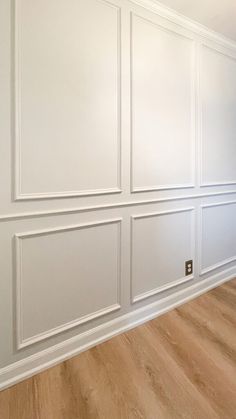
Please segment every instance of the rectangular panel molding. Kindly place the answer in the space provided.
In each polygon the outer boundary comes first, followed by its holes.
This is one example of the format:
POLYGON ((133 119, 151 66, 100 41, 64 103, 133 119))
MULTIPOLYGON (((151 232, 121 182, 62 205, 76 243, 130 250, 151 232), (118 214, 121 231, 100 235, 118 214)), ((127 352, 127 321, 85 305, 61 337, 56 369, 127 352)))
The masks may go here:
POLYGON ((107 220, 95 223, 83 224, 24 233, 15 235, 16 267, 16 308, 17 346, 18 350, 25 347, 114 311, 120 308, 121 234, 121 218, 112 220, 107 220))
POLYGON ((227 202, 223 202, 205 205, 201 205, 200 214, 200 228, 199 239, 200 243, 199 256, 199 269, 200 275, 207 274, 228 264, 236 261, 236 201, 229 201, 227 202))
POLYGON ((195 255, 194 249, 195 225, 194 207, 133 216, 132 215, 131 222, 131 302, 134 303, 142 300, 193 279, 194 275, 185 276, 185 261, 194 259, 195 255))
POLYGON ((100 195, 121 192, 121 121, 120 108, 121 72, 120 67, 121 29, 120 8, 110 2, 100 0, 72 1, 69 8, 67 1, 45 0, 30 3, 25 0, 15 0, 14 89, 14 106, 15 166, 14 170, 15 182, 15 200, 21 200, 91 195, 100 195))
POLYGON ((195 45, 192 38, 136 15, 132 13, 131 18, 131 141, 131 192, 143 192, 167 189, 178 189, 194 187, 195 177, 195 45))
POLYGON ((0 0, 0 42, 1 46, 0 93, 0 284, 0 389, 9 385, 158 315, 235 276, 236 266, 236 43, 178 14, 154 0, 0 0))
POLYGON ((202 187, 232 185, 236 184, 236 166, 235 162, 236 154, 236 143, 235 139, 236 125, 236 56, 205 44, 201 45, 200 62, 200 160, 201 164, 200 171, 200 181, 202 187))

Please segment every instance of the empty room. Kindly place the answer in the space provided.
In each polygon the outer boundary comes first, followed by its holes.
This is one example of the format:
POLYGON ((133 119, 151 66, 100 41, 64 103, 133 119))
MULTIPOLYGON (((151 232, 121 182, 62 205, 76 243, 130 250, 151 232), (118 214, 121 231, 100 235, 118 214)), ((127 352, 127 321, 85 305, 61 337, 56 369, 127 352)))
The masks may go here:
POLYGON ((236 419, 236 0, 48 0, 0 0, 0 419, 236 419))

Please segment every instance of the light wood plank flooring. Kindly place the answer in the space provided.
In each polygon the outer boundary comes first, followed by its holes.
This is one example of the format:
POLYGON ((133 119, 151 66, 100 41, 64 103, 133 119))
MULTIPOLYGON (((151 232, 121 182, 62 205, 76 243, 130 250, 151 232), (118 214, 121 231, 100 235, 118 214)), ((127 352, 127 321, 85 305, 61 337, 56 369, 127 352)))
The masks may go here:
POLYGON ((158 318, 119 336, 80 355, 0 393, 0 419, 175 419, 179 418, 192 419, 236 419, 236 279, 158 318))

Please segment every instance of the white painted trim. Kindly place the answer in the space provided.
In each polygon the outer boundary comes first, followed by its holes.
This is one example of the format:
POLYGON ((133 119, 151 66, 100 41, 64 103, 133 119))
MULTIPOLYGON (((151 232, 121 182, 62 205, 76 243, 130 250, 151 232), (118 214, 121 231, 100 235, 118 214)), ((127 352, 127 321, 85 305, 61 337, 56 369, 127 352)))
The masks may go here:
POLYGON ((198 237, 199 243, 199 275, 202 276, 213 271, 218 269, 228 264, 236 261, 236 255, 232 257, 223 260, 213 265, 211 265, 205 268, 203 268, 202 263, 202 256, 203 248, 202 244, 203 230, 203 224, 202 220, 203 216, 203 210, 206 208, 221 206, 225 206, 229 205, 236 204, 236 200, 232 200, 234 201, 216 202, 218 203, 204 204, 200 205, 199 216, 199 233, 198 237))
MULTIPOLYGON (((15 201, 28 200, 48 199, 61 198, 67 198, 75 196, 88 196, 110 194, 121 193, 121 140, 120 136, 121 132, 119 132, 119 173, 119 186, 116 188, 99 190, 81 191, 73 191, 53 193, 21 194, 20 189, 20 165, 19 158, 20 148, 17 139, 20 133, 20 109, 17 105, 19 97, 19 80, 18 73, 20 60, 19 53, 19 49, 20 35, 18 21, 18 9, 20 0, 14 0, 14 59, 15 75, 13 83, 15 92, 14 111, 15 126, 14 130, 15 142, 14 152, 15 164, 14 176, 15 180, 15 201)), ((130 0, 130 3, 138 5, 175 24, 203 38, 202 41, 206 40, 213 41, 222 47, 227 48, 236 54, 236 42, 220 34, 213 31, 206 27, 167 7, 155 0, 130 0)), ((109 2, 103 1, 107 4, 118 9, 118 17, 119 21, 118 30, 118 41, 119 45, 118 56, 118 74, 120 79, 121 55, 120 46, 121 48, 121 22, 120 15, 121 7, 109 2)), ((201 186, 213 186, 234 185, 235 181, 231 183, 222 183, 203 185, 201 186)), ((119 131, 121 130, 121 113, 120 111, 121 105, 119 97, 119 124, 119 131)), ((147 191, 167 189, 173 189, 164 185, 157 189, 149 189, 147 191)), ((119 81, 119 96, 121 95, 121 79, 119 81)), ((186 188, 194 186, 185 185, 186 188)), ((143 193, 148 189, 144 188, 143 193)), ((132 192, 140 192, 135 190, 132 192)), ((177 187, 174 184, 174 189, 177 187)), ((202 40, 200 38, 197 42, 202 40)))
MULTIPOLYGON (((0 369, 0 389, 3 389, 50 367, 71 357, 120 333, 124 332, 174 308, 236 276, 236 265, 224 271, 216 274, 205 279, 195 280, 193 284, 189 284, 183 289, 173 290, 174 292, 169 296, 136 309, 132 306, 133 311, 123 315, 118 315, 115 319, 108 321, 104 318, 104 323, 86 332, 80 334, 50 347, 50 340, 45 344, 49 347, 28 357, 19 360, 24 354, 11 354, 17 361, 0 369)), ((196 193, 183 196, 178 196, 166 197, 135 201, 131 199, 125 202, 118 202, 110 204, 103 204, 72 208, 68 208, 70 201, 65 201, 68 205, 66 208, 32 211, 18 213, 4 214, 0 216, 0 221, 5 222, 16 220, 35 218, 45 216, 69 215, 91 211, 130 207, 141 206, 166 202, 179 201, 191 199, 202 199, 207 197, 211 198, 226 195, 236 194, 236 190, 221 191, 204 193, 199 193, 199 190, 195 190, 196 193)), ((228 48, 235 53, 236 49, 236 43, 194 22, 153 0, 132 0, 129 4, 136 4, 145 8, 177 25, 190 31, 196 34, 196 44, 199 45, 203 38, 216 43, 224 48, 228 48)), ((20 211, 18 208, 21 204, 17 203, 14 210, 14 205, 9 205, 10 211, 20 211)), ((68 198, 76 193, 72 191, 72 195, 53 196, 55 198, 68 198)), ((94 195, 100 195, 102 191, 92 191, 94 195)), ((105 193, 113 193, 111 190, 105 190, 105 193)), ((114 193, 119 192, 123 191, 115 189, 114 193)), ((37 352, 37 346, 33 349, 37 352)), ((28 200, 29 197, 22 198, 28 200)), ((36 199, 44 198, 41 196, 36 199)))
POLYGON ((63 198, 78 197, 95 196, 99 195, 116 194, 120 193, 123 191, 121 189, 117 187, 118 188, 111 188, 95 190, 87 190, 82 192, 74 191, 63 192, 53 193, 46 193, 28 194, 18 193, 15 197, 14 201, 30 201, 35 200, 50 199, 63 198))
POLYGON ((3 215, 0 215, 0 222, 5 222, 13 220, 22 219, 32 218, 61 215, 67 215, 86 212, 101 210, 113 209, 117 208, 138 206, 154 204, 162 203, 167 202, 177 201, 215 197, 226 195, 232 195, 236 194, 236 190, 227 190, 229 191, 213 192, 205 193, 179 196, 167 197, 141 200, 137 201, 132 201, 120 202, 109 204, 93 205, 85 207, 67 208, 51 210, 43 211, 38 211, 19 213, 3 215))
POLYGON ((17 350, 24 348, 53 336, 90 321, 120 309, 121 307, 121 297, 120 293, 121 283, 121 226, 122 218, 116 218, 118 219, 105 220, 100 222, 75 225, 27 232, 25 233, 15 234, 15 245, 14 247, 15 251, 16 277, 14 282, 16 287, 15 293, 16 319, 16 342, 17 350), (118 256, 117 287, 117 302, 114 304, 97 311, 73 320, 51 329, 35 335, 29 338, 23 339, 23 318, 22 295, 22 250, 21 241, 26 238, 54 234, 61 232, 65 232, 106 225, 109 224, 119 224, 118 245, 118 256))
POLYGON ((209 182, 210 183, 201 182, 201 187, 206 187, 221 186, 236 185, 236 181, 230 181, 228 182, 211 182, 213 183, 209 182))
POLYGON ((57 364, 109 339, 115 336, 139 325, 179 306, 220 285, 221 284, 234 278, 236 274, 236 266, 209 278, 199 281, 184 289, 177 291, 169 296, 143 307, 137 309, 127 314, 120 316, 115 319, 100 325, 90 330, 30 356, 0 369, 0 391, 57 364))
POLYGON ((200 276, 204 275, 212 271, 220 268, 228 264, 236 261, 236 255, 230 258, 225 259, 220 262, 210 266, 204 269, 201 269, 200 276))
POLYGON ((133 226, 134 220, 139 219, 155 217, 171 214, 186 212, 192 212, 191 225, 191 236, 192 256, 194 260, 195 248, 194 234, 195 230, 195 207, 189 207, 185 208, 164 211, 149 213, 138 215, 131 215, 130 242, 130 300, 131 304, 138 302, 167 290, 194 279, 194 275, 191 275, 183 277, 159 287, 157 287, 148 291, 134 296, 133 293, 133 226))
POLYGON ((196 82, 195 86, 196 114, 196 175, 195 173, 196 179, 196 183, 197 187, 200 187, 201 181, 201 153, 202 155, 201 148, 201 125, 202 121, 201 114, 201 107, 200 86, 200 68, 201 48, 201 44, 198 40, 196 43, 196 50, 195 54, 196 59, 195 64, 196 65, 195 72, 195 78, 196 76, 195 84, 196 82))
POLYGON ((206 39, 217 43, 220 45, 228 48, 234 50, 236 49, 236 42, 233 40, 219 33, 214 31, 203 25, 189 18, 173 9, 166 6, 157 0, 130 0, 131 3, 136 4, 158 15, 163 18, 188 30, 201 37, 206 39))
POLYGON ((21 90, 20 79, 21 57, 20 51, 21 41, 21 34, 19 18, 20 14, 20 6, 21 0, 14 0, 14 37, 13 54, 14 58, 13 63, 13 80, 12 84, 13 98, 14 144, 14 168, 13 172, 14 182, 14 200, 17 201, 51 199, 102 195, 120 193, 122 192, 121 185, 121 7, 106 0, 98 0, 110 7, 117 9, 117 90, 118 94, 117 119, 117 145, 118 149, 117 168, 117 179, 118 183, 116 187, 112 188, 104 188, 92 190, 50 192, 22 193, 21 190, 21 110, 21 90))
POLYGON ((231 52, 226 52, 224 48, 222 51, 222 48, 218 47, 215 45, 210 45, 207 43, 201 42, 201 46, 214 52, 218 54, 218 55, 222 55, 227 58, 231 60, 236 61, 236 52, 235 50, 233 54, 229 53, 231 52))
POLYGON ((210 46, 204 43, 200 43, 199 51, 198 66, 198 96, 199 100, 198 107, 199 116, 198 120, 199 130, 199 158, 200 162, 199 166, 200 188, 210 187, 225 186, 236 185, 236 180, 230 181, 224 181, 204 182, 203 179, 203 133, 202 126, 203 114, 202 93, 201 95, 202 89, 201 83, 202 67, 202 54, 203 48, 209 49, 217 54, 222 55, 235 62, 236 62, 236 56, 234 56, 229 53, 227 53, 218 49, 214 46, 210 46))
POLYGON ((184 277, 181 278, 164 285, 151 290, 137 295, 133 298, 132 299, 132 303, 134 303, 138 302, 155 295, 184 283, 194 279, 194 277, 193 275, 189 276, 191 275, 184 277))
POLYGON ((164 24, 158 23, 152 20, 139 15, 139 14, 131 12, 130 17, 130 190, 131 194, 156 191, 180 189, 189 189, 195 187, 196 177, 196 130, 197 126, 196 121, 196 103, 195 99, 196 91, 196 43, 193 36, 181 32, 176 28, 172 28, 168 27, 164 24), (165 32, 170 33, 177 37, 186 39, 192 42, 191 59, 191 134, 190 138, 191 142, 191 181, 188 183, 163 185, 145 186, 143 187, 135 186, 133 181, 134 177, 133 169, 134 165, 133 153, 134 147, 133 122, 134 118, 133 105, 133 33, 133 22, 134 16, 153 26, 165 32))
POLYGON ((21 341, 17 340, 17 350, 21 349, 42 341, 63 332, 70 330, 70 329, 88 322, 93 320, 111 313, 120 309, 121 305, 117 303, 117 304, 112 305, 88 315, 80 317, 80 318, 64 324, 44 332, 38 334, 23 340, 21 336, 21 341))
POLYGON ((170 210, 155 212, 148 213, 142 214, 134 215, 133 214, 132 219, 138 219, 154 217, 159 216, 171 214, 183 212, 188 212, 196 210, 194 209, 196 208, 192 206, 190 207, 170 210))
POLYGON ((188 189, 193 188, 195 187, 194 183, 190 183, 192 184, 187 184, 169 185, 165 185, 146 187, 132 187, 131 193, 149 192, 154 191, 168 190, 179 189, 188 189))
POLYGON ((229 205, 234 204, 236 204, 236 200, 231 200, 233 201, 229 201, 219 202, 215 203, 203 204, 200 206, 202 209, 210 207, 221 206, 229 205))

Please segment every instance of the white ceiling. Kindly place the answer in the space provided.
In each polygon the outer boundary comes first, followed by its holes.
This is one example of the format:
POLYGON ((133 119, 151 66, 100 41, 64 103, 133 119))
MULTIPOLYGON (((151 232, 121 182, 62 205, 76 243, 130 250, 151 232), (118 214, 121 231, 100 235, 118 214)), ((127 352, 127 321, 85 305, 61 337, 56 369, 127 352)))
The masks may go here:
POLYGON ((236 0, 160 0, 160 2, 167 6, 192 19, 206 26, 211 29, 220 33, 236 41, 236 0))

